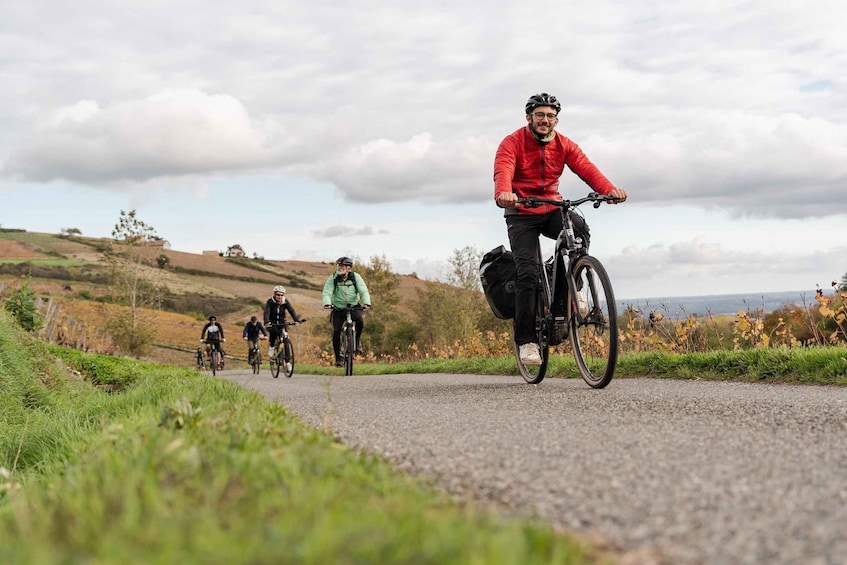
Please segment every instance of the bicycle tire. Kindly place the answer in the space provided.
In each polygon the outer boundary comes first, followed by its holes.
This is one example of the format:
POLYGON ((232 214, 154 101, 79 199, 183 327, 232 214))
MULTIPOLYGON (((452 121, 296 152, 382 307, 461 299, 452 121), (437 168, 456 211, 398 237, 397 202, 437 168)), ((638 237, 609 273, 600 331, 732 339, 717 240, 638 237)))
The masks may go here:
MULTIPOLYGON (((269 351, 269 361, 270 371, 273 378, 278 378, 280 370, 280 367, 278 361, 278 353, 279 352, 275 351, 272 355, 269 351)), ((273 346, 274 351, 276 347, 277 346, 273 346)))
POLYGON ((211 357, 210 362, 212 375, 215 376, 216 374, 218 363, 218 358, 219 354, 217 350, 213 348, 211 352, 211 357))
MULTIPOLYGON (((546 315, 549 311, 549 306, 546 293, 542 289, 542 284, 539 280, 539 290, 536 296, 536 337, 539 347, 539 351, 541 359, 541 364, 537 365, 526 365, 521 361, 518 343, 514 343, 514 351, 518 369, 521 375, 528 384, 538 384, 544 379, 549 360, 549 323, 546 315)), ((513 320, 513 338, 515 329, 513 320)))
POLYGON ((345 358, 344 360, 345 376, 349 376, 353 375, 354 352, 355 346, 355 326, 349 325, 345 332, 345 358))
POLYGON ((283 341, 282 351, 284 355, 284 364, 283 372, 286 378, 290 378, 293 374, 294 364, 294 351, 292 342, 287 337, 283 341))
POLYGON ((571 324, 571 344, 578 369, 584 381, 593 388, 604 388, 611 382, 616 368, 619 338, 615 300, 609 277, 603 265, 595 258, 585 254, 574 261, 571 273, 582 300, 578 297, 571 297, 569 304, 571 324), (584 304, 580 313, 580 302, 584 304))
POLYGON ((261 365, 261 352, 257 349, 253 353, 252 360, 253 374, 259 374, 261 365))

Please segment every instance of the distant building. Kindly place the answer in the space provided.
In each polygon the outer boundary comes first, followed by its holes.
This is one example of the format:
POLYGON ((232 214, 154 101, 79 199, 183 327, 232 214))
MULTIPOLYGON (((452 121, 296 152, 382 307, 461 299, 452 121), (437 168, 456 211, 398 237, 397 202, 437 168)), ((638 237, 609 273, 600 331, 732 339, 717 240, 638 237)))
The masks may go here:
POLYGON ((149 240, 145 243, 148 247, 159 248, 166 250, 171 250, 171 244, 166 240, 162 239, 160 240, 149 240))
POLYGON ((245 251, 242 248, 238 247, 233 247, 229 249, 229 256, 232 257, 245 257, 246 255, 245 251))

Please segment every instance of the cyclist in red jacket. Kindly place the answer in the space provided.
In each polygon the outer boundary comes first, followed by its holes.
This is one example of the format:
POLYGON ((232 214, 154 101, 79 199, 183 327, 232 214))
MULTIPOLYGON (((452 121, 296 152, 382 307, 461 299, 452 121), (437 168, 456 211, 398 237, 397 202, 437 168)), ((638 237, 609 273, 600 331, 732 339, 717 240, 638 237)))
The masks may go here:
MULTIPOLYGON (((576 143, 555 130, 562 104, 554 96, 541 92, 530 97, 525 106, 527 125, 504 138, 497 150, 494 166, 494 198, 497 205, 503 208, 512 252, 514 256, 517 272, 515 299, 515 342, 519 347, 521 361, 525 364, 541 364, 540 350, 535 338, 535 300, 538 268, 537 247, 540 235, 555 239, 563 228, 560 210, 550 205, 542 205, 537 208, 524 208, 517 205, 518 198, 535 197, 563 200, 558 190, 560 177, 566 166, 598 193, 614 196, 620 203, 627 199, 626 191, 614 186, 585 155, 576 143)), ((583 218, 573 212, 571 216, 577 236, 582 238, 587 250, 589 240, 589 230, 583 218)))

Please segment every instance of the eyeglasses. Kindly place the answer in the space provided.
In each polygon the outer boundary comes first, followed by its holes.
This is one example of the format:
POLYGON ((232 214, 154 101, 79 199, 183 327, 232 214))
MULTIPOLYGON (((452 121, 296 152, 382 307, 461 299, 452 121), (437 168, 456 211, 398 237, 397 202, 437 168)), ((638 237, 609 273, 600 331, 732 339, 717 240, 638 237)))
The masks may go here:
POLYGON ((540 120, 545 118, 545 117, 552 121, 557 119, 557 114, 553 113, 534 112, 533 114, 532 114, 535 118, 540 120))
POLYGON ((275 296, 279 297, 284 296, 284 293, 274 293, 274 297, 275 296))

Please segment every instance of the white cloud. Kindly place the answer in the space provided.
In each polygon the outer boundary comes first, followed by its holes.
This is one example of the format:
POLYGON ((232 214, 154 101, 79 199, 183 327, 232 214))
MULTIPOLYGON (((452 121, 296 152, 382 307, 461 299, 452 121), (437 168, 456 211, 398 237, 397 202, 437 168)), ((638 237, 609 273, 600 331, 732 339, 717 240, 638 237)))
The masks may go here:
POLYGON ((78 183, 103 184, 126 182, 141 182, 162 177, 203 174, 208 175, 222 171, 266 166, 276 158, 282 147, 273 145, 273 132, 264 130, 252 120, 242 103, 227 95, 209 95, 196 89, 166 90, 148 98, 121 102, 102 109, 95 101, 86 100, 60 109, 43 119, 24 146, 10 156, 4 168, 6 173, 28 181, 41 182, 63 179, 78 183))

